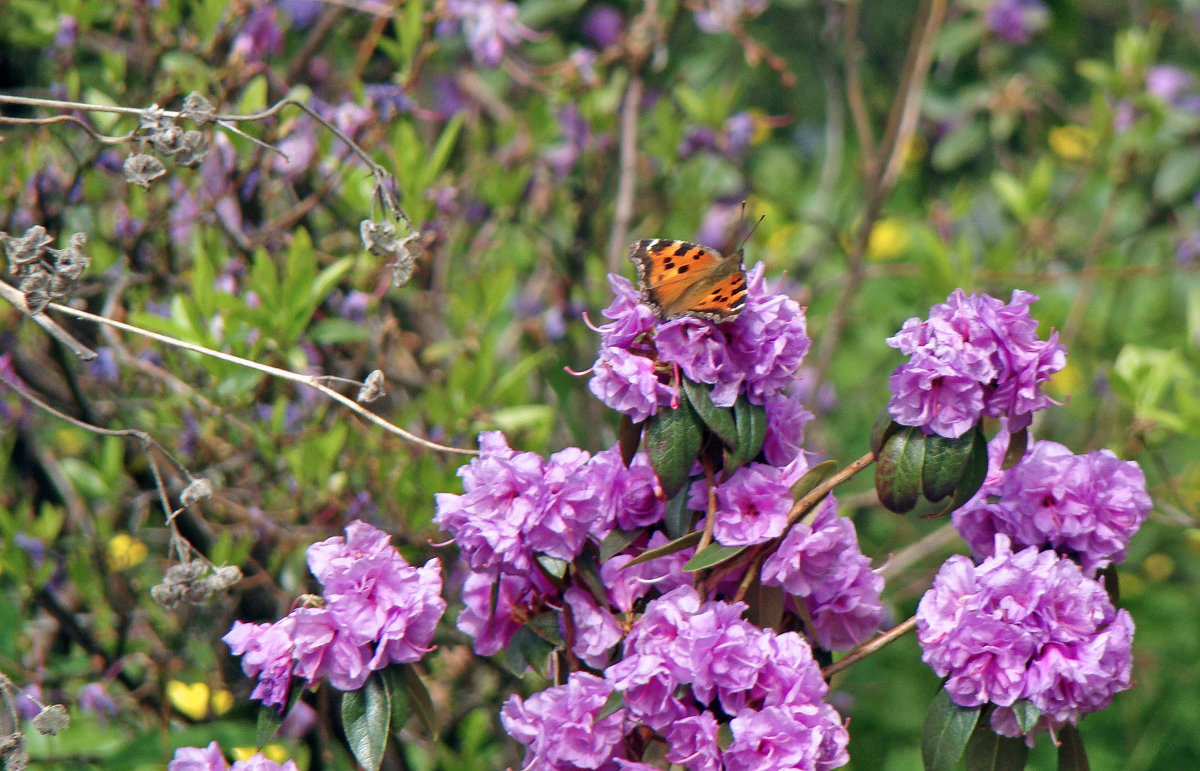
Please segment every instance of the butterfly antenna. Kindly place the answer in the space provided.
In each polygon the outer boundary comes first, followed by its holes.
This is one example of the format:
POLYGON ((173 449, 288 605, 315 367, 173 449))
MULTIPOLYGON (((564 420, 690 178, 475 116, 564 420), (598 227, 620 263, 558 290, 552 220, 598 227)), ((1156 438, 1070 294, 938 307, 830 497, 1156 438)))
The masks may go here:
MULTIPOLYGON (((763 214, 751 229, 746 234, 742 239, 738 247, 738 251, 741 251, 744 246, 760 224, 765 218, 765 214, 763 214)), ((743 201, 743 207, 745 205, 743 201)))

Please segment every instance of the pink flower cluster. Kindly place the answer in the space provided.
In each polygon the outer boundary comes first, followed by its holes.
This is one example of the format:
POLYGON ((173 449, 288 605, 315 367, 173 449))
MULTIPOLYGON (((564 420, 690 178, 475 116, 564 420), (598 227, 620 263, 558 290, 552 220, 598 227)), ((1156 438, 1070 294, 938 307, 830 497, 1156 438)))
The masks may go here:
POLYGON ((432 559, 420 568, 409 565, 391 544, 388 534, 357 519, 346 527, 346 537, 335 536, 307 548, 309 568, 323 585, 323 606, 298 608, 279 621, 263 624, 236 623, 223 638, 235 655, 242 655, 243 672, 259 680, 251 696, 267 705, 285 705, 294 676, 304 678, 309 686, 324 677, 336 688, 346 691, 360 689, 371 672, 394 663, 411 663, 425 655, 446 605, 441 595, 442 584, 440 560, 432 559))

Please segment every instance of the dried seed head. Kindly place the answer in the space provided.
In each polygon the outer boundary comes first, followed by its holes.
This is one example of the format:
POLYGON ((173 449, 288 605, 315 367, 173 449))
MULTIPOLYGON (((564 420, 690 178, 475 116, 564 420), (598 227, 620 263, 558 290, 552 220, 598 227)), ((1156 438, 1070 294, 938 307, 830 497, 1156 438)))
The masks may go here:
POLYGON ((32 724, 39 733, 45 735, 55 735, 69 726, 70 720, 65 706, 58 704, 44 706, 39 713, 31 720, 32 724))
POLYGON ((207 136, 198 130, 187 130, 181 137, 175 158, 177 164, 184 167, 194 167, 204 160, 209 151, 209 144, 207 136))
POLYGON ((369 403, 374 401, 384 395, 383 384, 384 386, 384 374, 379 370, 374 370, 367 377, 356 398, 357 403, 369 403))
POLYGON ((215 119, 216 111, 207 98, 198 92, 192 91, 184 100, 181 112, 183 116, 190 119, 198 126, 202 127, 215 119))
POLYGON ((143 153, 137 153, 128 157, 123 164, 123 170, 127 183, 134 184, 148 189, 151 181, 166 174, 166 169, 162 162, 150 155, 143 153))
POLYGON ((21 267, 39 259, 43 250, 48 244, 53 243, 53 238, 47 235, 45 228, 40 225, 32 225, 21 238, 11 236, 6 233, 0 233, 0 242, 3 246, 10 268, 10 272, 14 274, 19 273, 21 267))
POLYGON ((165 123, 149 135, 149 140, 152 146, 159 152, 165 155, 172 155, 180 149, 180 144, 184 131, 169 119, 165 119, 165 123))
POLYGON ((183 506, 190 506, 201 500, 205 500, 212 497, 213 491, 213 487, 211 482, 205 478, 197 478, 192 480, 189 484, 180 494, 180 501, 183 506))

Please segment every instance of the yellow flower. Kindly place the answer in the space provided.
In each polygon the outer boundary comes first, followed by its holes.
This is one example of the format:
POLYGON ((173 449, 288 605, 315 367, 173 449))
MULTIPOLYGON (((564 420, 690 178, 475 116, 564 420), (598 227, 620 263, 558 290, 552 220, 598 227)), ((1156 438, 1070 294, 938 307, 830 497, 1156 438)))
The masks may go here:
POLYGON ((1080 390, 1083 379, 1078 368, 1068 362, 1063 368, 1053 375, 1046 385, 1046 391, 1054 398, 1061 400, 1080 390))
POLYGON ((266 745, 260 749, 253 747, 236 747, 231 751, 236 761, 245 761, 249 759, 260 752, 267 758, 279 764, 285 763, 288 759, 288 754, 286 748, 282 745, 278 743, 272 743, 266 745))
POLYGON ((232 708, 234 700, 233 694, 227 690, 223 689, 212 691, 211 700, 211 706, 214 713, 218 715, 225 713, 232 708))
POLYGON ((867 249, 867 258, 872 261, 886 261, 894 259, 902 255, 909 244, 909 233, 901 221, 895 218, 886 218, 878 221, 873 226, 869 235, 867 249))
POLYGON ((141 562, 147 556, 148 550, 145 544, 126 533, 118 533, 109 540, 107 547, 107 559, 110 570, 120 570, 128 568, 141 562))
POLYGON ((1068 125, 1052 129, 1049 134, 1049 144, 1052 151, 1066 161, 1082 161, 1089 158, 1095 145, 1095 138, 1091 132, 1081 126, 1075 125, 1068 125))
POLYGON ((167 685, 167 696, 172 705, 180 712, 196 720, 201 720, 207 715, 210 695, 210 690, 207 684, 200 682, 188 684, 173 679, 167 685))

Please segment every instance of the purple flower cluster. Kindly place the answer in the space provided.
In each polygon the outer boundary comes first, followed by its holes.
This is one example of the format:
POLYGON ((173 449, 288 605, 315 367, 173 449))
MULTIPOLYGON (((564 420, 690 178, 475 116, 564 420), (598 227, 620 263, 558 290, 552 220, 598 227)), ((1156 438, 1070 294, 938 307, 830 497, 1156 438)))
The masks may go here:
POLYGON ((519 11, 515 3, 502 0, 447 0, 446 7, 449 18, 460 23, 473 58, 478 63, 491 67, 498 65, 503 55, 505 46, 532 39, 534 33, 517 20, 519 11))
POLYGON ((206 748, 186 747, 178 748, 167 767, 167 771, 299 771, 295 761, 289 760, 282 764, 269 759, 260 752, 248 758, 229 765, 222 753, 217 742, 213 741, 206 748))
POLYGON ((989 29, 1001 39, 1014 44, 1028 44, 1035 34, 1043 30, 1049 23, 1049 13, 1044 3, 1040 0, 995 0, 985 11, 985 21, 989 29))
POLYGON ((928 321, 910 317, 898 334, 885 342, 911 358, 895 370, 889 378, 890 400, 887 409, 898 424, 921 427, 924 431, 952 438, 962 436, 983 417, 1006 417, 1009 430, 1017 430, 1030 424, 1033 413, 1055 403, 1040 390, 1040 385, 1065 365, 1065 351, 1054 332, 1046 342, 1036 338, 1037 322, 1030 317, 1029 306, 1037 297, 1017 289, 1007 305, 985 294, 967 296, 958 288, 942 303, 931 308, 928 321))
POLYGON ((836 501, 830 496, 821 506, 811 524, 799 523, 793 526, 777 551, 768 557, 762 568, 762 584, 770 586, 782 586, 787 593, 803 600, 808 617, 812 619, 813 634, 820 645, 829 650, 845 650, 863 642, 876 633, 884 615, 880 597, 884 579, 870 568, 870 559, 861 553, 853 523, 849 519, 838 516, 836 501))
POLYGON ((428 653, 435 628, 447 605, 440 595, 442 584, 440 560, 434 558, 420 568, 410 566, 391 544, 387 534, 357 519, 346 527, 346 537, 336 536, 308 547, 308 567, 323 585, 323 606, 298 608, 279 621, 267 624, 238 623, 222 638, 234 654, 243 656, 243 672, 260 680, 250 696, 268 705, 285 705, 293 676, 304 678, 310 686, 323 677, 340 690, 359 689, 371 672, 395 663, 411 663, 428 653))
POLYGON ((1002 431, 989 443, 989 478, 973 499, 953 514, 953 523, 978 559, 990 556, 996 534, 1007 535, 1017 549, 1029 546, 1048 548, 1078 560, 1089 576, 1113 563, 1123 562, 1129 540, 1145 520, 1152 506, 1141 469, 1135 462, 1119 460, 1110 450, 1100 450, 1077 456, 1061 445, 1047 440, 1035 442, 1018 464, 1003 472, 999 468, 1009 437, 1002 431))
POLYGON ((676 397, 672 376, 674 366, 691 381, 711 385, 714 405, 730 407, 743 392, 752 403, 763 405, 795 381, 796 372, 810 346, 803 309, 794 300, 766 289, 763 279, 764 266, 760 263, 747 272, 748 292, 745 307, 734 321, 718 323, 687 317, 658 322, 649 306, 642 303, 638 290, 627 280, 614 274, 608 277, 616 299, 602 314, 613 321, 598 328, 603 341, 589 387, 602 402, 638 422, 656 413, 660 406, 670 405, 676 397))
MULTIPOLYGON (((717 502, 713 535, 716 542, 729 546, 743 546, 761 543, 783 534, 788 522, 788 516, 793 500, 789 489, 808 467, 803 458, 799 458, 787 467, 755 462, 737 469, 728 479, 717 485, 715 490, 717 502)), ((704 511, 707 503, 707 482, 703 478, 692 483, 688 504, 692 509, 704 511)))
POLYGON ((1036 730, 1054 729, 1107 705, 1115 693, 1130 686, 1132 620, 1127 611, 1114 609, 1101 583, 1085 576, 1074 562, 1033 546, 1014 553, 1006 536, 996 535, 993 555, 977 566, 966 556, 956 555, 945 562, 918 607, 916 618, 923 659, 939 676, 948 677, 945 687, 954 703, 968 707, 991 703, 998 705, 992 716, 992 729, 1012 737, 1020 733, 1011 706, 1018 700, 1028 700, 1043 713, 1036 730))
POLYGON ((690 769, 740 771, 747 769, 831 769, 848 763, 846 730, 835 710, 823 701, 828 689, 806 641, 796 633, 777 634, 759 628, 741 618, 745 604, 702 600, 691 587, 679 587, 651 602, 626 639, 623 659, 606 670, 603 678, 576 672, 566 685, 548 689, 523 701, 514 695, 505 706, 501 718, 508 733, 527 746, 526 768, 599 768, 616 761, 621 768, 640 768, 639 762, 615 757, 623 736, 643 725, 660 733, 668 741, 667 760, 690 769), (717 720, 705 707, 715 699, 731 717, 732 741, 724 750, 718 743, 717 720), (620 693, 624 707, 602 719, 597 719, 613 692, 620 693))

